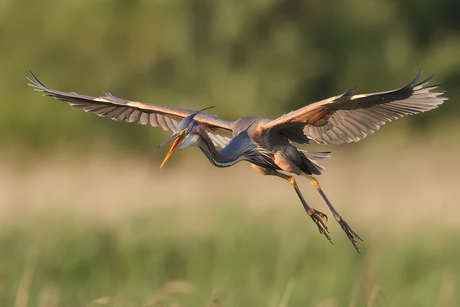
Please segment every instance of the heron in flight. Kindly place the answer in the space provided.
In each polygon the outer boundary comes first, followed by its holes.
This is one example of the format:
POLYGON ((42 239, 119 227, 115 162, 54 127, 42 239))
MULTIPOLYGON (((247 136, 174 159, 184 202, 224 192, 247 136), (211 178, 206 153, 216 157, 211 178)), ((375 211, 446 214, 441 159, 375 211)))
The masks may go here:
POLYGON ((317 153, 300 149, 292 143, 307 144, 312 140, 321 144, 340 144, 358 141, 375 132, 384 124, 404 116, 423 112, 436 108, 448 98, 438 96, 444 92, 431 92, 439 85, 425 86, 434 76, 416 84, 422 73, 421 70, 414 80, 405 87, 390 91, 356 95, 358 89, 352 88, 343 94, 320 101, 283 115, 274 120, 254 117, 245 117, 233 122, 223 120, 196 110, 137 102, 121 99, 108 92, 104 92, 105 96, 97 97, 57 91, 46 87, 31 73, 32 77, 28 79, 36 90, 88 112, 119 121, 136 122, 174 132, 160 147, 169 142, 175 141, 161 165, 162 166, 176 150, 195 146, 199 147, 213 165, 220 167, 229 167, 243 160, 250 162, 253 168, 261 174, 275 176, 285 180, 293 186, 305 210, 317 226, 319 231, 332 243, 326 223, 328 217, 323 213, 310 207, 304 199, 293 175, 300 175, 309 179, 325 201, 333 216, 358 252, 357 240, 362 240, 334 208, 323 191, 314 175, 320 175, 324 168, 316 161, 331 158, 327 152, 317 153), (223 148, 217 151, 216 146, 223 148))

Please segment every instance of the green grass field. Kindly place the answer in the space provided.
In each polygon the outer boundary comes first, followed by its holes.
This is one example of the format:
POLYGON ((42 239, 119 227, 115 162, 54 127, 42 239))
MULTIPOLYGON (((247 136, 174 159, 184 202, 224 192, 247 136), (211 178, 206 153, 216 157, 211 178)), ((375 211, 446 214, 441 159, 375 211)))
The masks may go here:
MULTIPOLYGON (((379 135, 356 151, 340 150, 334 151, 332 160, 325 163, 328 169, 319 179, 332 202, 352 227, 365 241, 359 243, 362 254, 357 254, 339 226, 332 219, 328 223, 334 245, 329 243, 304 212, 292 188, 280 180, 257 175, 245 162, 223 171, 208 165, 197 149, 178 154, 177 159, 158 171, 159 162, 101 155, 88 155, 83 158, 53 157, 33 162, 11 159, 0 167, 0 210, 2 218, 0 228, 0 306, 32 307, 75 306, 221 306, 225 307, 348 306, 460 306, 458 287, 460 280, 460 252, 458 218, 458 177, 460 165, 453 163, 444 168, 432 161, 455 161, 456 147, 445 147, 440 141, 423 145, 406 146, 404 151, 395 150, 398 140, 394 139, 379 147, 379 135), (378 158, 372 154, 372 149, 379 152, 378 158)), ((309 203, 319 210, 329 213, 320 197, 309 183, 299 179, 299 185, 309 203)))
POLYGON ((367 240, 361 243, 362 255, 358 255, 337 227, 331 227, 335 245, 331 245, 319 234, 305 215, 291 217, 270 213, 248 215, 228 205, 208 221, 203 220, 196 224, 186 224, 180 211, 165 210, 116 223, 104 223, 63 216, 50 218, 36 217, 2 225, 0 236, 0 267, 1 273, 0 306, 258 306, 457 306, 460 302, 460 298, 456 290, 460 274, 458 233, 442 229, 423 234, 403 233, 386 237, 361 234, 367 240))

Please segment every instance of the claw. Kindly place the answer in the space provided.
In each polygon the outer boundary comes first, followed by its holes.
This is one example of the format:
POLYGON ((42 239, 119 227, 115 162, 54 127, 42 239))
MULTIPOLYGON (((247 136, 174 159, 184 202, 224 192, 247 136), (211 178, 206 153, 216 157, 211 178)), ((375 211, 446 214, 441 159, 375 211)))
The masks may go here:
POLYGON ((349 239, 358 253, 361 254, 357 245, 356 244, 357 240, 356 242, 355 238, 360 240, 363 241, 350 227, 343 219, 339 219, 341 220, 337 222, 339 223, 349 239))
POLYGON ((326 223, 328 222, 328 219, 327 215, 319 211, 315 210, 318 215, 325 219, 326 223))
POLYGON ((308 211, 307 212, 312 219, 316 224, 321 235, 323 233, 332 245, 333 243, 330 236, 328 235, 329 231, 322 219, 328 220, 327 215, 321 212, 314 209, 312 209, 308 211))

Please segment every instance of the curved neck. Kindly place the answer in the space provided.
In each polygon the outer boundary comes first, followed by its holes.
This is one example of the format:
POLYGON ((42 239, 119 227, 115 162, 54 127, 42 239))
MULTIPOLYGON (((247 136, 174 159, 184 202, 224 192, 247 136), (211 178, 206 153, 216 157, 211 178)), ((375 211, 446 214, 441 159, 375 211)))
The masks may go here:
POLYGON ((227 145, 230 150, 225 150, 217 151, 213 143, 209 137, 204 127, 200 126, 198 128, 199 141, 198 139, 197 145, 207 157, 211 163, 218 167, 228 167, 233 165, 241 161, 246 159, 244 155, 247 153, 247 150, 242 150, 236 151, 231 149, 231 144, 227 145))

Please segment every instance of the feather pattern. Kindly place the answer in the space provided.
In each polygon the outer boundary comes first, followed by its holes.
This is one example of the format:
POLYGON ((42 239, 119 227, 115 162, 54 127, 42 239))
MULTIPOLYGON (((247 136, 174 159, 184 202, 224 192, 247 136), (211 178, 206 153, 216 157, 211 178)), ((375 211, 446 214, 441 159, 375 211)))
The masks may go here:
MULTIPOLYGON (((48 88, 44 85, 31 73, 32 77, 27 79, 32 83, 28 84, 37 90, 43 92, 47 95, 66 102, 75 107, 82 109, 87 112, 118 121, 134 122, 139 124, 162 128, 164 130, 174 131, 180 121, 187 116, 197 112, 196 110, 143 103, 125 100, 119 98, 110 93, 104 91, 105 96, 97 97, 64 92, 53 90, 48 88)), ((200 113, 195 116, 195 120, 199 122, 206 130, 214 144, 223 148, 229 143, 232 136, 233 127, 231 122, 221 120, 214 116, 200 113)))
POLYGON ((425 86, 433 76, 417 84, 422 72, 421 70, 416 78, 405 87, 396 90, 367 94, 355 95, 356 88, 350 90, 344 94, 315 103, 284 115, 268 123, 264 127, 265 131, 276 132, 286 135, 292 141, 300 143, 308 143, 310 139, 322 144, 340 144, 358 141, 372 134, 385 124, 406 115, 412 115, 434 109, 445 101, 447 97, 438 97, 444 92, 430 92, 439 85, 425 86))

